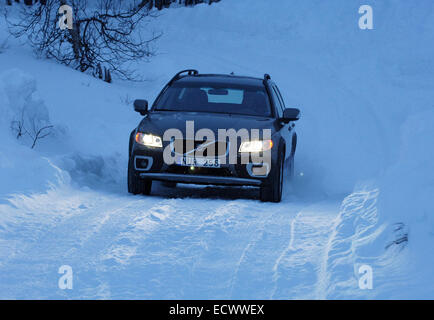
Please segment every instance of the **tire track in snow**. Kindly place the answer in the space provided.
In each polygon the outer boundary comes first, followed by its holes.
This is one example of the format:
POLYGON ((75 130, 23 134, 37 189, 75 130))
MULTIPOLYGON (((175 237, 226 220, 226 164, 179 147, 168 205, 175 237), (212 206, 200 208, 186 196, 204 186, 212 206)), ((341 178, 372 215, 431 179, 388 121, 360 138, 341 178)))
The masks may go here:
POLYGON ((318 282, 315 291, 315 299, 328 299, 332 294, 334 298, 351 296, 361 298, 369 296, 372 292, 360 290, 358 286, 357 267, 361 261, 369 261, 369 265, 373 266, 379 257, 368 257, 364 258, 358 255, 358 248, 368 243, 379 236, 383 232, 385 225, 377 226, 378 221, 376 204, 379 193, 378 189, 355 192, 345 198, 342 204, 339 214, 335 219, 330 235, 321 257, 320 267, 318 270, 318 282))
POLYGON ((290 239, 288 245, 282 252, 279 256, 274 265, 272 270, 275 274, 276 277, 277 275, 277 270, 283 257, 290 251, 296 250, 295 249, 293 245, 295 237, 294 233, 295 229, 295 225, 298 219, 302 212, 301 210, 295 217, 292 221, 290 227, 290 239))
MULTIPOLYGON (((245 199, 231 200, 188 197, 188 191, 180 189, 187 197, 171 198, 157 196, 139 197, 91 191, 75 191, 75 195, 60 192, 34 199, 35 203, 41 203, 41 198, 51 202, 40 222, 31 215, 25 215, 13 225, 11 231, 18 230, 31 216, 35 224, 31 228, 43 229, 42 233, 35 234, 32 241, 27 242, 31 237, 30 226, 22 236, 23 249, 0 267, 1 273, 9 276, 0 276, 2 292, 6 292, 10 298, 135 298, 185 299, 243 297, 268 298, 274 289, 277 297, 288 297, 287 292, 280 292, 281 280, 298 267, 287 265, 288 256, 299 250, 299 234, 306 231, 299 221, 307 205, 314 212, 316 205, 285 202, 278 204, 267 204, 245 199), (74 272, 74 291, 68 292, 57 289, 58 267, 64 264, 72 265, 74 272), (273 289, 273 277, 277 272, 279 276, 273 289)), ((31 205, 17 201, 14 210, 35 210, 31 205)), ((195 196, 209 193, 210 189, 192 190, 195 196)), ((308 257, 311 253, 309 247, 302 248, 308 257)), ((7 241, 6 246, 13 247, 13 241, 7 241)))
MULTIPOLYGON (((273 206, 272 214, 267 216, 261 223, 255 234, 250 237, 239 257, 231 284, 231 298, 236 299, 268 299, 274 296, 285 299, 292 297, 289 293, 278 292, 280 284, 278 280, 280 277, 284 278, 288 276, 296 278, 297 277, 287 271, 291 268, 297 268, 297 264, 303 263, 299 260, 294 262, 294 266, 287 266, 280 268, 280 264, 285 260, 291 251, 296 249, 297 239, 297 224, 300 217, 306 210, 306 204, 294 203, 289 206, 287 201, 273 206)), ((333 211, 337 206, 337 202, 334 202, 309 205, 310 210, 321 215, 324 211, 335 216, 337 212, 333 211), (324 205, 331 208, 326 210, 319 208, 324 205)), ((312 253, 309 247, 305 248, 302 247, 297 249, 311 259, 318 256, 315 252, 312 253)), ((296 288, 300 283, 296 283, 291 285, 296 288)), ((303 234, 306 230, 303 229, 298 233, 303 234)), ((288 292, 294 289, 290 286, 288 292)), ((315 229, 315 225, 310 227, 315 229)), ((312 289, 314 285, 309 286, 312 289)), ((323 233, 321 237, 325 237, 323 233)))
POLYGON ((312 298, 317 281, 316 270, 319 265, 319 256, 324 247, 325 240, 327 240, 333 218, 338 214, 338 202, 327 202, 314 204, 304 208, 298 212, 296 216, 291 222, 289 239, 278 256, 274 261, 272 272, 272 287, 269 298, 274 299, 295 299, 312 298))
MULTIPOLYGON (((86 192, 76 191, 72 196, 63 190, 49 191, 49 199, 46 194, 36 195, 29 198, 15 199, 13 208, 15 217, 9 223, 8 233, 13 233, 16 229, 21 235, 19 252, 15 252, 8 260, 2 259, 1 273, 12 275, 16 283, 31 283, 37 279, 50 277, 54 278, 50 286, 44 283, 34 288, 38 297, 55 297, 62 292, 52 287, 56 284, 57 268, 64 264, 71 265, 77 273, 83 278, 87 271, 93 269, 98 270, 100 262, 98 256, 112 241, 109 235, 118 232, 134 218, 135 207, 130 204, 133 197, 127 196, 123 197, 86 192), (42 213, 37 215, 26 213, 31 210, 36 210, 42 213), (43 207, 47 200, 51 201, 44 211, 43 207), (31 225, 25 227, 30 221, 31 225), (30 237, 34 239, 29 242, 30 237)), ((8 293, 10 297, 26 297, 27 291, 26 287, 17 286, 12 290, 0 290, 8 293)), ((147 201, 142 199, 131 203, 146 206, 147 201)), ((4 246, 11 248, 11 241, 3 240, 4 246)), ((8 234, 3 236, 8 239, 8 234)), ((78 286, 81 280, 77 280, 78 286)))
POLYGON ((263 236, 265 231, 265 226, 268 221, 275 215, 275 212, 270 213, 268 217, 264 220, 259 229, 259 232, 257 232, 253 235, 251 239, 245 247, 236 265, 236 267, 232 277, 230 291, 230 296, 232 299, 233 295, 234 287, 239 273, 240 267, 246 258, 247 255, 251 248, 253 248, 257 243, 263 236))
POLYGON ((277 283, 279 276, 278 272, 278 268, 280 264, 282 259, 291 251, 295 251, 295 249, 293 245, 295 237, 295 225, 296 223, 303 211, 299 211, 291 222, 290 227, 290 239, 288 244, 286 247, 279 256, 275 262, 273 268, 272 267, 273 275, 272 279, 273 281, 274 287, 270 296, 270 299, 273 299, 277 289, 277 283))

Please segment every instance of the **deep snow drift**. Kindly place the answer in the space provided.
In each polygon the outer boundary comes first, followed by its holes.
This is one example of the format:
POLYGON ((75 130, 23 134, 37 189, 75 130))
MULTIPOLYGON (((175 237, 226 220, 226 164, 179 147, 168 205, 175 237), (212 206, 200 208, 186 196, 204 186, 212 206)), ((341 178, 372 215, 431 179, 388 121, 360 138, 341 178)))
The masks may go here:
MULTIPOLYGON (((218 4, 165 10, 150 26, 157 29, 164 25, 164 35, 157 44, 159 54, 148 63, 137 64, 149 81, 137 84, 116 81, 110 85, 50 61, 34 58, 24 40, 9 39, 7 46, 0 55, 0 260, 0 297, 73 297, 67 293, 56 291, 56 268, 62 264, 74 263, 84 270, 74 297, 203 298, 223 297, 282 298, 434 298, 434 288, 425 285, 433 282, 434 208, 430 197, 434 192, 433 148, 434 131, 434 4, 430 1, 383 1, 374 5, 374 30, 359 30, 359 1, 248 1, 224 0, 218 4), (192 67, 204 73, 231 73, 259 76, 269 72, 282 90, 287 105, 301 108, 304 116, 297 126, 299 138, 296 163, 297 178, 288 186, 285 201, 276 206, 257 203, 253 200, 235 199, 219 189, 181 188, 177 191, 157 187, 157 197, 141 198, 126 195, 127 138, 141 117, 132 112, 132 101, 137 98, 153 99, 164 84, 176 71, 192 67), (11 124, 20 119, 24 109, 32 111, 40 122, 53 124, 53 132, 31 149, 28 138, 17 139, 11 124), (359 267, 364 263, 373 267, 374 290, 358 289, 359 267), (127 286, 147 272, 146 289, 127 286), (39 278, 26 283, 20 275, 27 272, 39 278), (176 284, 182 275, 197 285, 189 289, 190 283, 176 284), (260 215, 273 210, 277 213, 262 222, 260 215), (35 256, 25 259, 25 252, 35 252, 35 256), (75 228, 78 232, 65 235, 66 231, 75 228), (258 229, 257 237, 246 239, 258 229), (210 281, 211 274, 221 282, 210 281), (113 280, 121 275, 125 281, 113 280), (96 241, 108 242, 106 247, 96 241), (232 243, 239 244, 231 251, 232 243)), ((0 41, 7 36, 5 22, 0 20, 0 41)), ((242 198, 254 198, 249 191, 238 191, 242 198)))

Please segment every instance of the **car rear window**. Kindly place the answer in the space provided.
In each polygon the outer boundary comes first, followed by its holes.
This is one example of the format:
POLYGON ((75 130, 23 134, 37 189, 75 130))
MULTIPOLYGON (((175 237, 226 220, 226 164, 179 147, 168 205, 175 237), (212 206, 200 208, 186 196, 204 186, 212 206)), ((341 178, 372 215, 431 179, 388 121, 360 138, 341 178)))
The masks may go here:
POLYGON ((163 111, 207 112, 216 113, 241 114, 247 115, 271 117, 271 109, 267 93, 264 87, 254 86, 244 86, 215 84, 183 83, 175 83, 165 91, 157 102, 154 110, 163 111))

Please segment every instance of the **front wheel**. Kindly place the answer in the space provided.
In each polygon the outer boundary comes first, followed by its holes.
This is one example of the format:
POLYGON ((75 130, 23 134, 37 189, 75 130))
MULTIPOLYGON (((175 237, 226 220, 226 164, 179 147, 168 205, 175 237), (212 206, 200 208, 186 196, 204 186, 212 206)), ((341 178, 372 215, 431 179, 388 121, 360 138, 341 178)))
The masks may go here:
POLYGON ((128 164, 128 178, 127 176, 128 182, 127 180, 128 186, 128 192, 136 195, 139 194, 149 195, 151 193, 152 185, 152 180, 144 180, 139 177, 134 168, 134 166, 131 157, 130 158, 128 164))
POLYGON ((288 178, 293 179, 295 175, 295 158, 293 154, 292 154, 289 159, 288 167, 287 170, 287 174, 288 178))
POLYGON ((276 170, 272 171, 272 175, 270 180, 268 184, 261 186, 260 191, 260 200, 263 202, 275 202, 277 203, 281 201, 282 197, 283 188, 284 172, 284 166, 285 166, 283 154, 282 153, 279 157, 276 170))

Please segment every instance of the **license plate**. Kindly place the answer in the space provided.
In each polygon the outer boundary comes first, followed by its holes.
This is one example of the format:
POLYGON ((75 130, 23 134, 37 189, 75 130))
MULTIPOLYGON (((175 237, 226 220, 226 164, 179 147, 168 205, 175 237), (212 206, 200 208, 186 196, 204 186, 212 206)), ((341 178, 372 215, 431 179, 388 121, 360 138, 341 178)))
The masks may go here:
POLYGON ((220 168, 220 160, 215 158, 192 157, 179 157, 175 160, 177 164, 182 166, 197 167, 216 168, 220 168))

